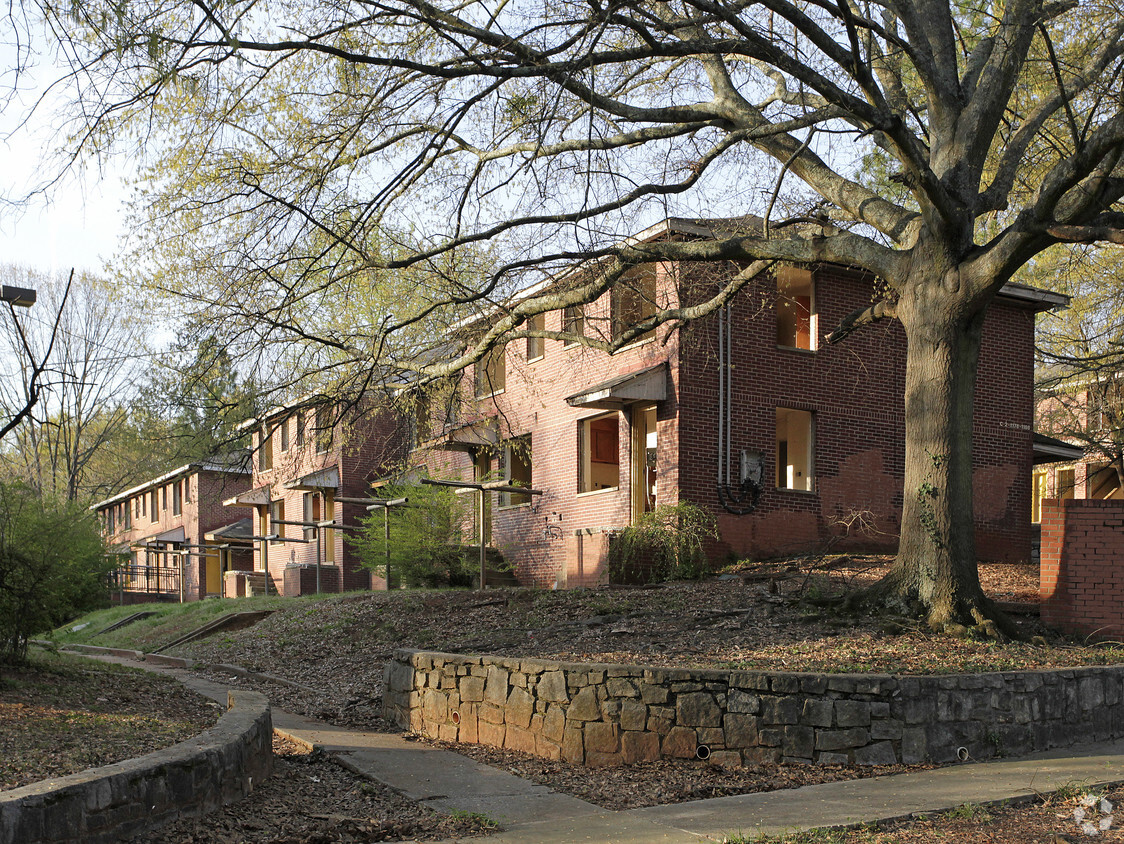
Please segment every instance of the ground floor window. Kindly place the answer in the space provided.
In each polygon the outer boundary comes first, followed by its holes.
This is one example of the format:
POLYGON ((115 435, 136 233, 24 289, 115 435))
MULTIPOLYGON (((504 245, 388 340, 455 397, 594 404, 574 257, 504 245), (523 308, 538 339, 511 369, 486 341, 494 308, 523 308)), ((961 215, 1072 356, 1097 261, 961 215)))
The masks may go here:
POLYGON ((1032 478, 1032 510, 1031 519, 1032 523, 1041 523, 1041 502, 1048 497, 1047 487, 1048 475, 1046 472, 1034 472, 1032 478))
POLYGON ((814 435, 813 414, 807 411, 785 408, 776 408, 776 463, 777 471, 776 484, 779 488, 814 492, 814 435))
MULTIPOLYGON (((532 486, 531 439, 530 434, 512 439, 505 445, 502 456, 502 479, 508 484, 527 487, 532 486)), ((531 495, 504 492, 500 496, 500 507, 510 507, 530 503, 531 495)))
POLYGON ((579 493, 620 487, 619 423, 617 412, 580 421, 579 428, 580 471, 579 476, 579 493))

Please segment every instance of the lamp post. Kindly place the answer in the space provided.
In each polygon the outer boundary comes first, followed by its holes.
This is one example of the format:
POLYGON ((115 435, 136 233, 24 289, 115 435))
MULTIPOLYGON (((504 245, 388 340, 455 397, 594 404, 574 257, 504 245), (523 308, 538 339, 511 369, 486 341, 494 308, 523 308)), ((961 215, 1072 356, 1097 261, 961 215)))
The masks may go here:
POLYGON ((36 291, 32 289, 16 287, 8 285, 0 285, 0 301, 6 302, 15 307, 20 307, 29 308, 36 302, 36 291))

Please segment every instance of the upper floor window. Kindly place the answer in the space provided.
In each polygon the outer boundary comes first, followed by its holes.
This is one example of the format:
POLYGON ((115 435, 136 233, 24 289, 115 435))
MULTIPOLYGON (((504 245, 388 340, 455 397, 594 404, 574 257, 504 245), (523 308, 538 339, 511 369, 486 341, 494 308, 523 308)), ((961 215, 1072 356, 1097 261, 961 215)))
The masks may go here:
POLYGON ((295 443, 298 448, 303 447, 305 442, 305 429, 306 421, 303 411, 298 411, 295 417, 295 443))
MULTIPOLYGON (((538 360, 544 357, 545 347, 545 340, 541 337, 528 337, 526 340, 526 360, 529 362, 538 360)), ((540 313, 528 318, 526 324, 527 331, 541 331, 545 330, 545 314, 540 313)))
POLYGON ((258 458, 259 471, 266 471, 273 468, 273 443, 272 432, 263 427, 258 458))
MULTIPOLYGON (((643 267, 636 275, 619 280, 613 287, 610 294, 612 323, 612 335, 614 340, 618 339, 626 330, 651 317, 657 312, 656 293, 656 273, 649 267, 643 267)), ((655 332, 649 331, 635 338, 631 342, 640 342, 651 338, 655 332)))
POLYGON ((149 510, 150 522, 157 522, 159 517, 158 514, 158 495, 157 490, 153 489, 150 493, 149 510))
POLYGON ((505 346, 499 345, 489 350, 475 365, 475 397, 480 398, 503 392, 505 388, 506 373, 505 369, 505 346))
POLYGON ((777 346, 809 350, 815 349, 816 318, 813 274, 810 270, 789 266, 779 266, 776 271, 777 289, 777 346))
POLYGON ((333 409, 329 406, 321 406, 316 409, 315 416, 315 433, 316 453, 321 454, 330 451, 334 441, 334 426, 333 409))
POLYGON ((290 442, 289 419, 285 418, 281 423, 279 427, 280 445, 280 449, 282 453, 287 453, 290 449, 290 442))
POLYGON ((564 341, 564 345, 569 346, 578 343, 577 337, 585 336, 585 314, 583 305, 573 305, 565 307, 562 314, 562 331, 567 334, 574 335, 573 339, 568 338, 564 341))
POLYGON ((172 489, 172 507, 174 516, 182 514, 182 493, 183 485, 187 483, 185 479, 174 483, 172 489))

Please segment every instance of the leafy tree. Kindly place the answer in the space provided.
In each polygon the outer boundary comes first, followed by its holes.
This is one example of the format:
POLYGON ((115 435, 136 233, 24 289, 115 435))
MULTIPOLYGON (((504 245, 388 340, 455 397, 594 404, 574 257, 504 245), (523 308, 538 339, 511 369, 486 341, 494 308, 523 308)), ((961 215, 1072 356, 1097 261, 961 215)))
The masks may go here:
POLYGON ((37 5, 73 59, 79 122, 70 134, 88 147, 141 137, 160 161, 139 212, 149 239, 135 265, 198 276, 170 287, 271 339, 289 338, 288 362, 314 376, 349 370, 368 380, 405 371, 433 378, 480 360, 495 342, 528 334, 523 321, 534 313, 594 300, 637 264, 663 260, 735 262, 739 269, 710 301, 670 306, 615 338, 582 340, 611 350, 656 326, 706 315, 774 262, 832 262, 864 269, 882 280, 889 295, 848 318, 830 339, 836 342, 875 319, 897 318, 909 339, 905 381, 906 467, 900 550, 896 564, 871 598, 917 601, 937 630, 970 625, 994 633, 1001 619, 979 589, 973 529, 971 434, 974 384, 983 316, 997 292, 1025 262, 1056 242, 1124 241, 1120 213, 1124 112, 1119 94, 1124 18, 1109 0, 1012 0, 997 7, 895 0, 859 4, 748 0, 484 2, 439 7, 425 0, 321 4, 88 0, 71 6, 37 5), (582 260, 589 270, 493 314, 486 333, 458 338, 451 355, 418 355, 410 334, 469 303, 487 310, 508 291, 582 260), (756 213, 761 223, 724 226, 710 239, 631 243, 620 236, 657 216, 715 214, 756 213), (359 290, 392 291, 408 278, 409 297, 374 296, 344 331, 321 307, 359 290), (855 165, 876 149, 893 188, 871 183, 855 165))
POLYGON ((97 520, 90 512, 74 503, 41 496, 37 491, 18 481, 0 481, 0 662, 22 662, 26 656, 29 638, 59 625, 77 614, 102 605, 108 599, 107 576, 113 565, 106 557, 97 520))
MULTIPOLYGON (((451 488, 426 485, 400 485, 384 489, 385 497, 392 499, 404 497, 410 499, 407 505, 390 508, 389 516, 391 577, 410 587, 470 586, 475 570, 475 557, 467 553, 463 543, 463 534, 470 512, 451 488)), ((365 566, 385 576, 386 553, 384 513, 373 512, 361 522, 365 531, 349 536, 348 540, 365 566)))

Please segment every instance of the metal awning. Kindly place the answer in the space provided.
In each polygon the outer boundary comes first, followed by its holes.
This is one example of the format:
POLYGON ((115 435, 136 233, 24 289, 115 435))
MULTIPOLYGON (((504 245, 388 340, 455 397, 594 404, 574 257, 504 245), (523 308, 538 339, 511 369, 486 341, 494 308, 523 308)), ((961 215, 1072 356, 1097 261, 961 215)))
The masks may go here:
POLYGON ((186 542, 186 536, 184 527, 180 526, 158 534, 149 541, 158 542, 186 542))
POLYGON ((662 401, 667 398, 667 364, 662 362, 654 366, 616 377, 593 386, 566 398, 566 402, 573 407, 619 410, 630 404, 641 402, 649 403, 662 401))
POLYGON ((1083 448, 1043 434, 1036 432, 1033 435, 1033 464, 1037 465, 1058 462, 1074 462, 1083 459, 1084 455, 1083 448))
POLYGON ((498 429, 493 419, 476 422, 466 423, 445 432, 441 435, 421 444, 417 448, 421 450, 439 450, 472 452, 482 447, 491 447, 497 445, 499 441, 498 429))
POLYGON ((231 524, 219 528, 214 531, 205 534, 205 539, 209 541, 236 542, 248 542, 253 535, 253 520, 249 517, 245 517, 231 524))
POLYGON ((233 497, 222 502, 224 506, 264 506, 269 504, 271 500, 271 488, 268 484, 249 491, 241 493, 233 497))
POLYGON ((340 475, 338 466, 332 466, 302 476, 296 480, 283 483, 283 488, 292 490, 315 491, 326 489, 338 489, 340 485, 340 475))

